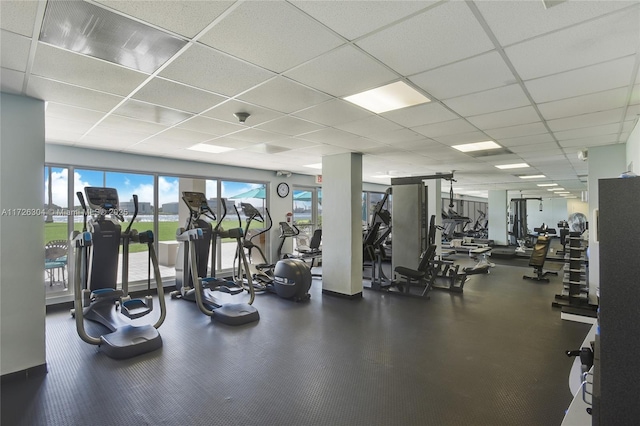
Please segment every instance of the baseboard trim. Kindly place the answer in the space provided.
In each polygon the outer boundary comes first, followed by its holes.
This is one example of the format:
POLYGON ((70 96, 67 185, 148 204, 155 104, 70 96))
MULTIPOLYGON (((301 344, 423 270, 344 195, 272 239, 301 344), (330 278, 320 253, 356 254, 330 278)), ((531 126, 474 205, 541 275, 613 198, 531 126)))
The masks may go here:
POLYGON ((348 295, 343 293, 336 292, 329 290, 323 289, 322 291, 323 295, 325 295, 353 300, 359 300, 363 298, 363 293, 361 292, 352 295, 348 295))
POLYGON ((5 374, 0 377, 0 383, 3 384, 17 381, 21 380, 25 380, 46 375, 48 372, 47 364, 45 363, 40 365, 39 365, 15 372, 5 374))

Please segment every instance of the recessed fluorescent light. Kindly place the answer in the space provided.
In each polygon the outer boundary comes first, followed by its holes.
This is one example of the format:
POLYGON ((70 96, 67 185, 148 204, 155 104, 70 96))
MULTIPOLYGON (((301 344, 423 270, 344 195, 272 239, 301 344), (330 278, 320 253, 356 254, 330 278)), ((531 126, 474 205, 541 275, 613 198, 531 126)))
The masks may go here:
POLYGON ((381 113, 424 103, 431 102, 429 99, 402 81, 398 81, 384 86, 373 89, 343 98, 343 99, 376 113, 381 113))
POLYGON ((395 176, 394 176, 386 174, 382 174, 380 175, 374 175, 370 177, 375 178, 388 178, 397 177, 395 176))
POLYGON ((531 167, 526 163, 515 163, 513 164, 495 165, 496 168, 503 169, 509 169, 522 168, 526 168, 531 167))
POLYGON ((570 194, 570 192, 568 191, 561 191, 559 192, 555 192, 555 194, 562 194, 560 195, 565 194, 570 194))
POLYGON ((231 151, 235 149, 233 148, 220 146, 203 143, 199 143, 188 148, 190 150, 211 153, 221 153, 231 151))
POLYGON ((539 175, 525 175, 519 176, 519 178, 524 179, 530 179, 541 178, 545 178, 546 176, 541 174, 539 175))
POLYGON ((311 168, 316 169, 322 169, 322 163, 313 163, 315 164, 304 165, 303 167, 311 168))
POLYGON ((494 149, 503 148, 493 141, 484 141, 482 142, 471 143, 451 146, 453 148, 462 152, 469 152, 494 149))
POLYGON ((550 188, 546 190, 548 191, 562 191, 565 189, 561 187, 557 187, 559 188, 550 188))
POLYGON ((559 184, 555 183, 547 183, 543 184, 537 184, 537 186, 542 187, 547 187, 556 186, 559 184))

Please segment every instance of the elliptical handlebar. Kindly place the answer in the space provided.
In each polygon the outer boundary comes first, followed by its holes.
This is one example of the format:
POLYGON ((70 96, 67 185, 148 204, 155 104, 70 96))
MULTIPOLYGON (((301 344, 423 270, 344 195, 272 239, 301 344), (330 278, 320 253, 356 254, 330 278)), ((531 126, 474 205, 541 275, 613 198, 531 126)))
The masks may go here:
POLYGON ((83 232, 87 232, 87 215, 88 217, 87 206, 84 197, 83 193, 79 190, 76 194, 83 209, 83 232))
MULTIPOLYGON (((139 205, 138 202, 138 196, 135 194, 132 195, 134 206, 134 213, 130 221, 130 222, 125 231, 125 235, 126 233, 128 235, 135 220, 138 214, 139 205)), ((124 217, 120 220, 124 222, 124 217)))

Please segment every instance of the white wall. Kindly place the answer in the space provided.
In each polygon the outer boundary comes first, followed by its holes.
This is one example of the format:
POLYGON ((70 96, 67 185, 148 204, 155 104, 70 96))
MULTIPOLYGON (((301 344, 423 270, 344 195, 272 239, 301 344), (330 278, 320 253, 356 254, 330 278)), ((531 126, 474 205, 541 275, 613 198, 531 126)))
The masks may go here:
POLYGON ((508 216, 507 211, 508 209, 507 190, 490 190, 488 194, 488 238, 494 240, 496 245, 508 245, 508 216))
POLYGON ((589 207, 588 203, 577 199, 567 199, 567 215, 570 215, 574 213, 581 213, 586 216, 588 221, 590 221, 590 216, 589 207))
MULTIPOLYGON (((598 208, 599 199, 598 192, 598 180, 605 178, 613 178, 617 177, 626 170, 627 165, 626 158, 626 148, 625 144, 619 144, 589 148, 588 163, 588 175, 589 207, 591 222, 594 222, 593 211, 598 208)), ((596 240, 596 232, 589 232, 589 291, 592 299, 594 299, 596 290, 599 285, 599 246, 596 240)), ((593 223, 590 223, 589 228, 593 230, 593 223)))
POLYGON ((527 224, 529 229, 533 232, 534 228, 539 227, 544 223, 550 228, 557 228, 557 222, 568 219, 567 199, 563 198, 542 198, 543 210, 539 211, 540 201, 536 200, 527 200, 527 224))
POLYGON ((637 121, 634 129, 630 135, 628 140, 626 144, 626 163, 628 167, 631 163, 631 169, 635 174, 640 175, 640 121, 637 121))
POLYGON ((41 215, 30 216, 9 214, 14 209, 30 209, 33 213, 42 209, 44 204, 44 101, 0 93, 0 119, 1 123, 0 146, 0 211, 4 212, 0 217, 0 374, 20 372, 45 365, 45 307, 44 268, 44 249, 43 245, 44 221, 41 215))

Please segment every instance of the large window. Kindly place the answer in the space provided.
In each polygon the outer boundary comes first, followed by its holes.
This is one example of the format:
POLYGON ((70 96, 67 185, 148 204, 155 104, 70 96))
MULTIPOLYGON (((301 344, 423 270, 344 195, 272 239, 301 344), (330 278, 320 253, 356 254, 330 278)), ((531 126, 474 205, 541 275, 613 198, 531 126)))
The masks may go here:
POLYGON ((299 245, 309 246, 310 240, 315 230, 321 228, 322 224, 322 192, 320 188, 304 187, 295 187, 292 192, 292 198, 293 204, 292 208, 293 218, 293 222, 300 231, 299 236, 293 240, 293 250, 299 245))
POLYGON ((46 166, 44 176, 45 196, 43 214, 44 223, 45 271, 45 285, 47 297, 73 292, 69 287, 68 254, 69 222, 74 216, 69 214, 68 191, 68 177, 69 169, 51 166, 46 166))
MULTIPOLYGON (((265 252, 266 246, 266 233, 259 234, 269 224, 259 220, 268 221, 266 214, 266 185, 262 183, 249 182, 221 181, 221 196, 227 206, 227 217, 223 223, 224 229, 236 228, 240 225, 247 230, 245 238, 250 240, 268 257, 265 252), (252 216, 248 212, 247 205, 243 211, 243 203, 249 205, 254 208, 260 213, 260 217, 255 217, 248 223, 252 216), (238 220, 238 214, 240 218, 240 224, 238 220)), ((237 262, 236 255, 236 244, 235 240, 226 239, 222 241, 220 252, 221 256, 221 269, 231 268, 237 262)), ((270 259, 263 259, 258 250, 254 249, 251 253, 252 257, 252 263, 265 263, 270 259)))

